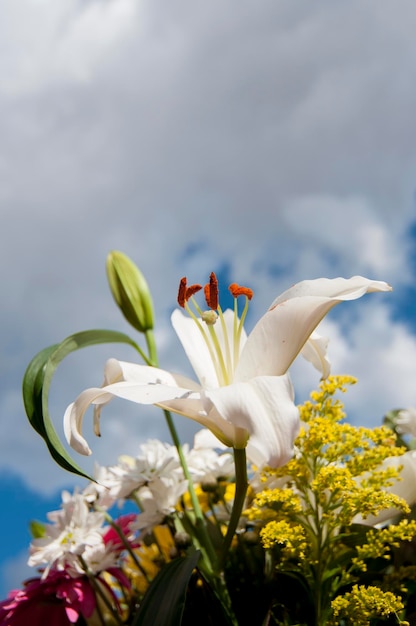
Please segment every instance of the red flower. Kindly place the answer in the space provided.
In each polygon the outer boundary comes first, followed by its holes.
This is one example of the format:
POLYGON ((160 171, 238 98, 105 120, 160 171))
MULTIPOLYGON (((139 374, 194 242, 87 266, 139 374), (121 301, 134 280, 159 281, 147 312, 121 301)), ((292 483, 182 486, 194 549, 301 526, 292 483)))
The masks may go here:
POLYGON ((94 593, 86 577, 71 578, 65 571, 51 571, 46 579, 34 578, 26 581, 22 590, 14 590, 9 593, 8 599, 0 602, 0 626, 45 626, 69 626, 76 623, 81 615, 86 618, 90 617, 94 610, 96 602, 94 593))
MULTIPOLYGON (((124 536, 126 540, 132 548, 138 547, 140 544, 136 537, 136 532, 131 530, 131 525, 137 518, 137 514, 132 513, 120 516, 115 522, 124 536)), ((112 549, 120 552, 124 550, 125 546, 119 534, 115 528, 110 527, 103 537, 104 542, 107 546, 111 544, 112 549)))

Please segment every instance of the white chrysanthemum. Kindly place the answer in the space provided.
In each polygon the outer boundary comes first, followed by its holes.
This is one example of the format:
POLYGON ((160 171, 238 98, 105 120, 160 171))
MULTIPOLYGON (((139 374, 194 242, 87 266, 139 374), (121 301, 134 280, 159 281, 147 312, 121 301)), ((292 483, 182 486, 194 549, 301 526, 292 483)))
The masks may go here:
POLYGON ((148 487, 144 487, 139 491, 138 496, 142 512, 138 515, 136 520, 131 526, 131 530, 140 530, 143 532, 148 532, 156 525, 161 523, 165 517, 174 513, 179 499, 188 490, 188 481, 179 479, 174 473, 170 478, 161 478, 153 481, 148 487))
MULTIPOLYGON (((72 576, 81 575, 83 571, 80 560, 80 555, 89 566, 89 554, 95 553, 96 560, 97 549, 101 549, 104 555, 105 550, 103 535, 104 514, 90 511, 88 504, 82 494, 76 493, 72 495, 65 490, 62 494, 62 509, 50 512, 47 516, 51 523, 45 526, 46 535, 33 540, 30 547, 30 556, 28 562, 29 566, 37 567, 46 565, 45 576, 51 568, 68 571, 72 576)), ((100 571, 95 567, 92 571, 100 571)))
POLYGON ((234 476, 235 471, 233 454, 228 450, 220 454, 214 448, 225 448, 212 434, 209 430, 204 429, 196 433, 194 440, 194 446, 186 456, 188 467, 192 478, 197 482, 202 483, 208 480, 215 480, 234 476))
POLYGON ((118 496, 113 494, 111 487, 113 478, 113 474, 108 470, 110 469, 95 462, 93 475, 95 480, 89 483, 82 493, 85 499, 89 504, 97 509, 104 510, 110 509, 118 500, 118 496))
POLYGON ((94 474, 97 485, 91 484, 88 488, 88 496, 99 502, 103 502, 107 506, 119 500, 125 499, 144 486, 150 486, 153 482, 165 478, 170 480, 174 474, 180 481, 184 478, 177 451, 174 446, 155 440, 151 440, 140 446, 142 454, 136 457, 126 455, 120 456, 117 465, 105 467, 96 464, 94 474))

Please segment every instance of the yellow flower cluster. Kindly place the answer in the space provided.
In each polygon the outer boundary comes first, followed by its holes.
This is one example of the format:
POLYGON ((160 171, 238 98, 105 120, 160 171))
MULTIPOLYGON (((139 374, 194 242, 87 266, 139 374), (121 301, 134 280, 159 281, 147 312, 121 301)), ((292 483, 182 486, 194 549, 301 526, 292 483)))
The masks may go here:
POLYGON ((391 549, 396 548, 400 546, 400 542, 412 540, 416 535, 416 520, 403 519, 399 522, 381 529, 367 531, 366 541, 363 545, 357 546, 357 557, 352 558, 352 562, 363 571, 367 570, 365 560, 375 558, 382 558, 388 561, 391 557, 391 549))
POLYGON ((307 547, 307 543, 304 530, 301 525, 293 525, 284 520, 272 521, 263 528, 260 532, 260 536, 262 540, 264 548, 271 548, 277 544, 282 547, 282 557, 287 559, 294 557, 301 559, 305 558, 305 554, 307 547))
POLYGON ((410 508, 403 499, 389 492, 388 488, 400 478, 401 466, 396 462, 389 465, 389 458, 402 456, 406 449, 395 445, 396 437, 388 427, 373 428, 356 427, 343 421, 345 417, 343 402, 333 397, 338 392, 345 392, 349 385, 355 384, 356 379, 346 376, 333 376, 322 382, 320 386, 300 408, 302 426, 296 442, 294 456, 283 468, 264 470, 262 477, 264 489, 253 497, 250 509, 246 513, 249 520, 261 527, 260 536, 263 546, 275 559, 275 567, 281 571, 297 572, 302 579, 307 581, 315 598, 317 614, 315 623, 325 623, 329 617, 334 620, 331 624, 348 623, 349 610, 354 617, 351 623, 355 625, 368 624, 371 617, 388 615, 402 611, 403 605, 394 594, 385 592, 379 587, 350 587, 366 569, 366 560, 381 557, 388 561, 392 549, 402 541, 408 541, 416 535, 416 522, 402 522, 384 529, 356 530, 355 520, 378 515, 382 510, 389 509, 408 514, 410 508), (330 599, 334 599, 331 610, 330 599))
POLYGON ((263 478, 265 485, 276 483, 279 488, 267 488, 255 497, 249 515, 250 519, 267 520, 276 516, 297 516, 296 523, 303 514, 305 524, 310 525, 310 519, 333 529, 350 523, 357 514, 365 517, 371 514, 377 515, 383 509, 394 508, 408 512, 407 504, 395 495, 381 489, 390 486, 399 475, 400 467, 381 467, 382 462, 392 456, 400 456, 405 450, 394 445, 395 439, 390 429, 383 427, 373 429, 355 426, 341 422, 345 416, 343 404, 332 396, 338 391, 345 392, 347 385, 356 383, 356 379, 346 376, 333 376, 321 383, 319 391, 314 391, 311 395, 312 400, 299 407, 303 425, 296 443, 295 457, 283 468, 266 471, 263 478))
POLYGON ((354 585, 350 592, 336 598, 332 601, 333 618, 328 622, 328 626, 337 626, 340 622, 350 624, 356 626, 370 626, 372 619, 388 617, 393 614, 397 617, 397 622, 403 626, 409 626, 408 622, 398 620, 398 615, 404 608, 403 604, 400 599, 390 592, 383 591, 377 587, 373 586, 354 585))

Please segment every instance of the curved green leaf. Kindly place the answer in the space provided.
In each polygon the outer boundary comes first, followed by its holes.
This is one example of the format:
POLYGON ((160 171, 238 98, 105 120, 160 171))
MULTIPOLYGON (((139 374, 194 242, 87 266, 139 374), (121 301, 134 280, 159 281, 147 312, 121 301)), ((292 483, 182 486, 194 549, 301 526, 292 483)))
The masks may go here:
POLYGON ((35 356, 29 364, 24 375, 22 388, 24 405, 27 416, 32 427, 43 437, 45 434, 42 417, 42 389, 44 374, 44 369, 49 357, 58 346, 60 344, 56 344, 44 349, 35 356))
POLYGON ((194 551, 185 557, 178 557, 164 566, 151 584, 145 595, 138 612, 132 622, 132 626, 180 626, 186 598, 186 591, 193 571, 196 566, 200 556, 199 551, 194 551))
POLYGON ((31 425, 45 441, 51 455, 60 466, 69 471, 92 480, 73 460, 63 445, 54 427, 50 417, 48 408, 50 387, 53 376, 60 362, 69 354, 79 349, 95 345, 109 343, 124 343, 130 345, 142 354, 141 349, 130 337, 121 332, 108 330, 90 330, 73 334, 60 343, 44 349, 35 356, 29 364, 24 375, 22 388, 24 405, 27 416, 31 425))

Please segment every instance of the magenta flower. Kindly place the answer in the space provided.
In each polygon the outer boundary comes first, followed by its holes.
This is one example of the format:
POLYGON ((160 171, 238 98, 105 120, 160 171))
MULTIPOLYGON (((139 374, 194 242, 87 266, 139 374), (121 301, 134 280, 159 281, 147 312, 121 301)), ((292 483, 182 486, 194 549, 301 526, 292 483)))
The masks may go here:
MULTIPOLYGON (((124 536, 129 545, 133 548, 139 547, 140 543, 137 539, 135 530, 132 530, 131 526, 137 520, 137 514, 132 513, 120 516, 115 522, 124 536)), ((122 551, 125 549, 125 545, 116 529, 111 526, 104 535, 103 539, 106 546, 109 546, 116 551, 122 551)))
POLYGON ((45 626, 69 626, 76 623, 80 617, 89 618, 94 611, 96 603, 94 593, 86 577, 71 578, 65 571, 52 571, 46 579, 36 578, 29 579, 25 583, 24 589, 11 591, 7 600, 0 602, 0 626, 45 626))

